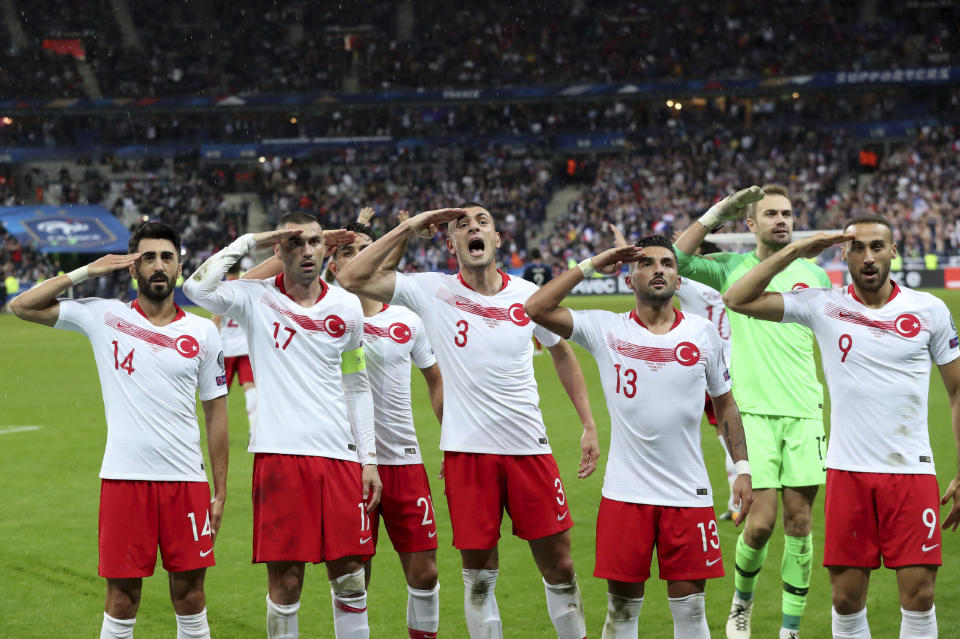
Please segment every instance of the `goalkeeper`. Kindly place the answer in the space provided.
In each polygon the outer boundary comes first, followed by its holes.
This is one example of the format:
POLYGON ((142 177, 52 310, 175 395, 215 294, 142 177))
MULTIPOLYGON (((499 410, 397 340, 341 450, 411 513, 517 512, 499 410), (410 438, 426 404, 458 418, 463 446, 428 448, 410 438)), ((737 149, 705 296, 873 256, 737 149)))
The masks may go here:
MULTIPOLYGON (((823 392, 816 373, 812 332, 798 325, 763 322, 730 311, 733 395, 741 411, 753 475, 754 503, 736 547, 735 591, 726 628, 727 639, 748 639, 756 580, 767 554, 768 541, 776 524, 779 490, 783 504, 784 550, 781 566, 783 586, 781 639, 797 638, 810 581, 812 562, 811 512, 819 486, 825 483, 825 436, 823 422, 823 392)), ((720 200, 675 240, 680 274, 723 292, 755 265, 791 242, 794 221, 787 189, 778 185, 754 186, 720 200), (756 235, 756 249, 745 253, 722 253, 704 257, 695 253, 707 234, 724 222, 739 219, 745 215, 748 229, 756 235)), ((774 278, 767 290, 782 292, 805 287, 831 287, 826 271, 799 258, 774 278)))

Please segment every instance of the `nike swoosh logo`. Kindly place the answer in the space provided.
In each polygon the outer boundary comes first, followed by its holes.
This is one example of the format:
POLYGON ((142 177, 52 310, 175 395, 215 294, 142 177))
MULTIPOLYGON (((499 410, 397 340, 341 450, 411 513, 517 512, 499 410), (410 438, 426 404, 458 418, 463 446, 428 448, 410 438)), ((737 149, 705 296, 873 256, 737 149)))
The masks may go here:
POLYGON ((713 560, 706 560, 706 563, 705 561, 707 567, 711 567, 712 566, 718 562, 723 558, 717 558, 713 560))
POLYGON ((204 557, 205 557, 211 553, 213 549, 212 548, 208 550, 204 552, 205 551, 200 551, 199 554, 201 558, 204 557))
POLYGON ((925 543, 922 547, 922 552, 927 552, 936 548, 941 544, 935 544, 928 547, 925 543))
POLYGON ((557 515, 557 521, 560 522, 564 520, 569 512, 570 511, 566 511, 561 517, 561 515, 557 515))
POLYGON ((428 532, 428 538, 432 538, 436 536, 437 532, 438 531, 434 531, 432 532, 428 532))
POLYGON ((372 538, 373 537, 369 537, 365 539, 361 538, 360 540, 360 544, 365 544, 369 542, 372 538))

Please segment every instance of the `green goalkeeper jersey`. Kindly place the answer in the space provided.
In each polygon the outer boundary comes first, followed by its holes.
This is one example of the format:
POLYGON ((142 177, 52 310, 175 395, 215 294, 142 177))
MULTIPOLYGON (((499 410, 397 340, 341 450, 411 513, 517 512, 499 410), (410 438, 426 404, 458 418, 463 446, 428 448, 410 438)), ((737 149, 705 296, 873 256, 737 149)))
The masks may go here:
MULTIPOLYGON (((731 328, 732 358, 730 365, 734 396, 740 411, 755 414, 822 419, 823 389, 817 378, 813 349, 814 337, 810 329, 794 323, 782 324, 752 318, 727 310, 731 328)), ((754 252, 714 254, 706 257, 686 254, 677 249, 679 274, 705 284, 722 293, 760 261, 754 252)), ((822 268, 803 259, 797 259, 775 276, 766 290, 780 292, 806 287, 831 288, 831 283, 827 274, 822 268)))

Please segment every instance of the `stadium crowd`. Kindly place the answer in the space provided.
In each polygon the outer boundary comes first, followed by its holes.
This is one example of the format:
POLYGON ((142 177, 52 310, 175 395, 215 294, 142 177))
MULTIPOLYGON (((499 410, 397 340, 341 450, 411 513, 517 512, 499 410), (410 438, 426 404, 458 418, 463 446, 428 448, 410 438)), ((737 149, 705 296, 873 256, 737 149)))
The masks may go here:
POLYGON ((190 3, 181 6, 152 1, 129 3, 129 23, 107 3, 84 3, 81 11, 68 0, 14 3, 27 46, 7 49, 0 59, 0 86, 21 97, 72 97, 91 92, 73 65, 44 53, 43 42, 51 38, 79 38, 101 94, 112 97, 176 96, 241 93, 281 93, 433 87, 470 87, 592 82, 625 82, 654 79, 729 78, 957 64, 959 40, 950 25, 958 22, 954 3, 831 3, 821 1, 729 4, 719 20, 709 4, 695 5, 677 0, 659 3, 623 2, 582 3, 573 0, 546 5, 532 0, 499 0, 468 9, 442 2, 329 4, 255 2, 234 4, 190 3), (18 80, 22 69, 29 69, 27 81, 18 80))

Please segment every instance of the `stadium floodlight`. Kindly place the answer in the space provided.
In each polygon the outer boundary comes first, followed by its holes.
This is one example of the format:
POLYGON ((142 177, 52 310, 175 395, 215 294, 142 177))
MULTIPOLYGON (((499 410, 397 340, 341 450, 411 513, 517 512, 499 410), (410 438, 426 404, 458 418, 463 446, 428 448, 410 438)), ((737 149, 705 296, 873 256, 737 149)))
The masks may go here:
POLYGON ((667 100, 666 102, 666 106, 669 108, 673 108, 674 106, 674 101, 672 100, 667 100))

